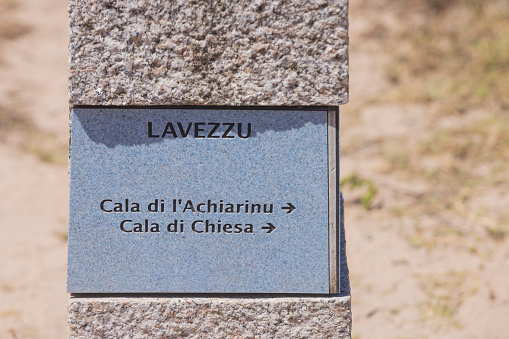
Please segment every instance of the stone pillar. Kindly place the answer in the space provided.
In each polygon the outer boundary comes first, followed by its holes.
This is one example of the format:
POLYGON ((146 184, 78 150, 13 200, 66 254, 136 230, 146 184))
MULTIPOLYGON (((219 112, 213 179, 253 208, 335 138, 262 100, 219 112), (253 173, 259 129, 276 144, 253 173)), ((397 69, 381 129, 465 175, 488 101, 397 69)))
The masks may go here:
MULTIPOLYGON (((69 103, 71 108, 102 107, 175 107, 186 108, 207 107, 292 108, 315 107, 334 109, 348 101, 348 0, 305 1, 301 0, 277 1, 224 0, 212 1, 115 0, 69 0, 70 30, 69 57, 69 103)), ((72 293, 69 302, 69 338, 131 338, 204 337, 216 338, 237 337, 288 338, 350 338, 351 328, 350 296, 342 211, 341 207, 339 233, 339 293, 323 294, 244 293, 178 294, 163 293, 107 294, 72 293)))

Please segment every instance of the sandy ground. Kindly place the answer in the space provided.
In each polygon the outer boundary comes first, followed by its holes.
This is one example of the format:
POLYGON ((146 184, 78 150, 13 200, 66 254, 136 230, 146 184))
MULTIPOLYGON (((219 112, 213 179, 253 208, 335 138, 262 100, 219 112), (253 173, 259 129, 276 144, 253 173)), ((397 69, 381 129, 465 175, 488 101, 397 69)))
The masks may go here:
MULTIPOLYGON (((384 74, 391 57, 378 40, 365 38, 376 20, 392 20, 390 8, 367 7, 365 1, 351 2, 351 101, 341 112, 341 140, 342 144, 341 173, 342 179, 354 173, 373 182, 377 189, 373 202, 374 207, 368 211, 358 202, 359 190, 345 187, 347 247, 351 278, 353 307, 353 338, 508 338, 509 322, 509 250, 506 237, 496 242, 480 240, 475 250, 467 250, 458 242, 441 242, 431 248, 410 240, 415 229, 439 227, 445 223, 459 224, 467 233, 476 231, 476 216, 422 214, 418 216, 398 212, 412 209, 412 205, 427 203, 419 201, 420 193, 433 189, 427 181, 399 176, 389 171, 382 155, 384 141, 393 140, 395 144, 416 142, 427 137, 431 131, 442 126, 461 124, 464 119, 477 120, 479 115, 473 112, 459 118, 437 119, 436 115, 428 114, 429 106, 418 104, 398 104, 376 101, 390 85, 384 74)), ((66 258, 66 236, 68 205, 68 183, 65 159, 46 161, 34 150, 24 148, 20 139, 39 135, 51 136, 54 144, 64 148, 67 142, 67 5, 65 0, 19 0, 17 6, 8 10, 9 20, 28 26, 29 32, 15 39, 2 41, 0 48, 0 104, 17 114, 24 114, 36 126, 27 132, 0 130, 4 137, 0 143, 0 257, 0 338, 66 338, 66 309, 68 296, 65 292, 66 258)), ((466 194, 479 196, 478 204, 488 209, 503 209, 509 199, 507 193, 495 190, 466 194)))
MULTIPOLYGON (((65 238, 68 211, 67 166, 41 162, 35 154, 24 151, 10 142, 0 143, 0 226, 0 247, 0 338, 66 338, 67 296, 65 292, 67 244, 65 238)), ((3 42, 0 51, 0 103, 17 112, 25 112, 40 130, 49 132, 62 144, 67 144, 67 26, 67 9, 65 0, 24 1, 7 13, 11 22, 24 24, 30 28, 30 32, 19 39, 3 42)), ((22 134, 21 138, 32 137, 22 134)))
MULTIPOLYGON (((489 242, 482 234, 477 237, 479 249, 471 247, 469 251, 462 248, 460 237, 439 243, 431 248, 414 245, 408 236, 417 227, 427 227, 431 229, 445 229, 449 223, 459 224, 456 228, 465 231, 465 238, 474 233, 481 222, 465 216, 469 212, 437 215, 432 212, 415 217, 393 212, 397 209, 412 211, 412 204, 427 203, 418 199, 420 193, 436 189, 422 180, 400 176, 387 170, 383 153, 387 150, 377 146, 385 140, 395 140, 393 148, 427 138, 432 131, 451 126, 460 126, 469 121, 476 121, 484 114, 476 111, 453 117, 438 117, 431 113, 430 105, 384 103, 376 99, 384 94, 390 83, 383 75, 388 66, 390 56, 380 43, 373 39, 366 39, 367 32, 374 27, 376 22, 392 21, 390 9, 383 12, 367 11, 367 7, 353 0, 350 13, 351 59, 351 102, 342 109, 341 139, 342 143, 341 178, 353 173, 372 180, 378 189, 373 208, 368 212, 356 201, 358 192, 347 187, 342 188, 346 201, 345 209, 347 249, 352 289, 353 311, 353 338, 509 338, 509 251, 506 238, 499 242, 489 242)), ((498 188, 490 188, 486 199, 474 199, 486 192, 467 192, 474 207, 486 210, 503 211, 509 195, 502 185, 498 188)), ((452 202, 445 200, 439 204, 448 204, 452 202)), ((363 1, 372 5, 377 1, 363 1)))

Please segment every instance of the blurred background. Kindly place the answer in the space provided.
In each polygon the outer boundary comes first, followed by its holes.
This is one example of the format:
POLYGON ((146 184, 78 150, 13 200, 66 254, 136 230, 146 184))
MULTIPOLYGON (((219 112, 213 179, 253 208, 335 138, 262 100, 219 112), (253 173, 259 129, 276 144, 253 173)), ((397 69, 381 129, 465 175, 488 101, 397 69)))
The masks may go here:
MULTIPOLYGON (((507 338, 509 331, 509 180, 509 0, 350 0, 350 103, 341 108, 341 183, 345 198, 347 247, 352 291, 353 338, 507 338)), ((67 78, 67 2, 63 0, 0 0, 0 338, 66 338, 67 296, 65 292, 68 200, 67 156, 68 130, 67 78)))

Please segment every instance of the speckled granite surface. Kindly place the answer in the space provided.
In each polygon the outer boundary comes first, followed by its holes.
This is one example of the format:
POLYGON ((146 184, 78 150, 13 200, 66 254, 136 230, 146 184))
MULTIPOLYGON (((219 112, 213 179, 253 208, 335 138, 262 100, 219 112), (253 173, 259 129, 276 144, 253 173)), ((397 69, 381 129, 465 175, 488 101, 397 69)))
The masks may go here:
MULTIPOLYGON (((232 338, 351 338, 352 316, 348 268, 346 260, 344 229, 344 220, 342 216, 340 226, 341 237, 340 248, 341 273, 340 278, 340 294, 323 297, 307 297, 301 296, 277 297, 238 295, 223 296, 211 295, 209 297, 184 295, 126 295, 114 297, 99 297, 95 295, 72 295, 69 302, 68 322, 69 326, 69 338, 75 339, 84 338, 232 338)), ((341 197, 341 210, 344 202, 341 197)))
POLYGON ((102 298, 72 298, 69 307, 69 338, 77 338, 233 338, 350 338, 351 324, 350 297, 325 298, 102 298))
POLYGON ((348 37, 347 0, 301 0, 279 1, 219 0, 215 1, 113 0, 69 0, 70 23, 69 74, 70 105, 276 105, 325 105, 334 106, 348 102, 348 37))
MULTIPOLYGON (((348 0, 233 1, 91 0, 69 0, 70 28, 69 63, 69 105, 195 105, 254 106, 259 105, 284 106, 288 105, 335 106, 348 102, 348 0)), ((340 247, 341 255, 340 294, 314 297, 299 295, 274 296, 241 294, 237 295, 71 295, 69 306, 69 338, 169 338, 173 337, 208 338, 243 337, 278 338, 351 338, 351 308, 344 235, 340 247)))
MULTIPOLYGON (((340 294, 323 297, 306 297, 302 296, 276 297, 240 295, 219 296, 215 295, 193 297, 189 295, 126 295, 114 297, 99 297, 95 295, 74 295, 70 297, 68 318, 69 330, 69 338, 173 338, 181 337, 198 338, 351 338, 352 316, 348 268, 346 260, 346 246, 344 234, 344 220, 341 216, 340 229, 340 259, 341 263, 340 286, 340 294)), ((343 210, 343 200, 341 196, 340 207, 343 210)))
POLYGON ((71 142, 69 238, 67 291, 75 293, 299 293, 322 294, 329 293, 329 206, 327 109, 257 110, 129 108, 73 108, 71 142))

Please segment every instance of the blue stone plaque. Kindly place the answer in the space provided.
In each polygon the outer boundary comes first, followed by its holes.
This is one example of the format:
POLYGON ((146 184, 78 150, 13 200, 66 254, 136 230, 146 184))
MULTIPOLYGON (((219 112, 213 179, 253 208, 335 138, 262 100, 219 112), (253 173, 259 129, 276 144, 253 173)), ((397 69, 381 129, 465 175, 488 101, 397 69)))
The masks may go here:
POLYGON ((320 294, 337 292, 338 271, 337 248, 338 205, 337 168, 337 111, 324 108, 302 109, 120 108, 83 107, 72 109, 70 177, 70 212, 67 291, 75 293, 307 293, 320 294))

